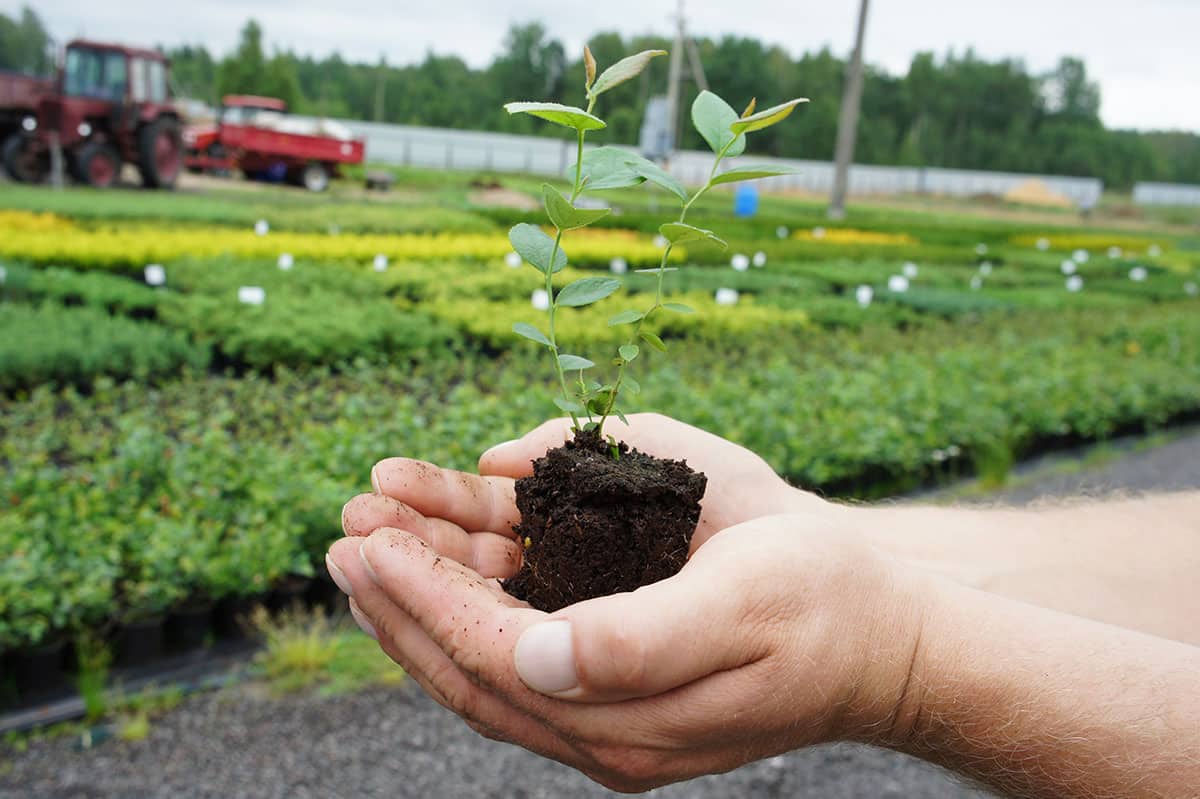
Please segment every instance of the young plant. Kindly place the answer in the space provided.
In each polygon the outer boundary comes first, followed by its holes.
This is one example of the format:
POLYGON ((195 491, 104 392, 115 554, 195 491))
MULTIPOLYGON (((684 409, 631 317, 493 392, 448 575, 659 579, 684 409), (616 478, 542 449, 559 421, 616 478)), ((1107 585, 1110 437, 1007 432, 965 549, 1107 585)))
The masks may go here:
POLYGON ((689 314, 695 310, 681 303, 663 302, 663 275, 677 268, 667 266, 674 247, 692 241, 708 241, 727 246, 713 231, 689 225, 685 220, 690 207, 707 191, 717 185, 793 173, 791 168, 780 166, 739 166, 718 173, 723 160, 744 153, 747 134, 781 122, 806 98, 797 98, 756 113, 756 102, 753 98, 740 116, 724 100, 708 90, 702 91, 690 109, 693 125, 716 155, 707 182, 691 194, 682 184, 653 162, 620 148, 606 145, 584 152, 586 132, 606 128, 606 123, 593 113, 599 95, 640 74, 654 57, 667 54, 661 50, 645 51, 618 61, 597 77, 595 60, 586 45, 584 51, 586 109, 546 102, 514 102, 504 105, 509 114, 524 113, 576 130, 577 158, 570 171, 574 181, 568 198, 547 183, 542 186, 545 209, 554 233, 553 239, 536 225, 524 223, 514 226, 508 235, 515 251, 544 275, 544 289, 549 299, 546 332, 527 322, 513 325, 514 332, 546 347, 553 357, 560 393, 554 404, 571 416, 575 430, 594 430, 602 436, 604 422, 613 414, 625 420, 617 402, 623 390, 636 395, 641 388, 627 370, 645 345, 664 353, 669 349, 660 336, 646 327, 659 311, 689 314), (621 287, 619 279, 608 277, 586 277, 571 282, 555 294, 552 277, 570 262, 562 244, 564 232, 589 226, 608 214, 608 209, 579 208, 576 204, 582 192, 632 187, 649 181, 675 196, 681 205, 677 219, 659 226, 666 243, 658 268, 637 270, 658 275, 653 302, 644 310, 628 309, 608 319, 608 326, 632 326, 628 338, 618 347, 612 362, 618 371, 608 384, 584 376, 597 365, 590 359, 561 351, 554 322, 560 307, 584 307, 609 297, 621 287))

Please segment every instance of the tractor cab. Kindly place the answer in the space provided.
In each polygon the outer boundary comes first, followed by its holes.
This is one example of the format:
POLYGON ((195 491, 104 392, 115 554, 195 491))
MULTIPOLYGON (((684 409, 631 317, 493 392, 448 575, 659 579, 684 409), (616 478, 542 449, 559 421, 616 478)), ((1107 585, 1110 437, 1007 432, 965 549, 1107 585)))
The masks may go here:
POLYGON ((135 163, 146 187, 173 187, 183 162, 180 121, 170 99, 167 59, 157 51, 80 39, 68 43, 54 90, 42 97, 38 105, 36 131, 15 146, 11 154, 15 176, 33 182, 44 178, 49 166, 49 150, 56 145, 62 149, 68 169, 78 181, 103 188, 114 183, 124 163, 135 163))

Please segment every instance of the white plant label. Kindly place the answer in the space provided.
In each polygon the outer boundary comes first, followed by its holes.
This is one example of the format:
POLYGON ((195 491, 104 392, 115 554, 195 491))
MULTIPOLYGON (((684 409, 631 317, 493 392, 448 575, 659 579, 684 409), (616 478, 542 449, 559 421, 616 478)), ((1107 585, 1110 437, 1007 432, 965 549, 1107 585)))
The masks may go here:
POLYGON ((254 230, 257 236, 265 236, 269 233, 270 227, 268 222, 264 219, 260 219, 255 223, 254 230))
POLYGON ((715 301, 717 305, 724 306, 732 306, 737 304, 739 300, 739 292, 731 288, 718 288, 715 293, 715 301))
POLYGON ((860 307, 865 308, 871 304, 873 299, 873 288, 869 285, 864 284, 856 287, 855 296, 856 301, 860 307))
POLYGON ((280 253, 277 262, 278 268, 283 271, 288 271, 292 269, 294 265, 294 259, 291 253, 280 253))
POLYGON ((165 270, 162 265, 155 264, 151 264, 144 267, 144 279, 146 284, 152 286, 161 286, 165 284, 166 280, 165 270))
POLYGON ((750 260, 745 254, 737 253, 732 256, 731 261, 731 266, 735 271, 744 272, 749 268, 750 260))
POLYGON ((373 261, 373 267, 375 272, 383 272, 387 270, 389 263, 387 255, 381 253, 375 255, 373 261))
POLYGON ((243 304, 259 306, 263 304, 265 300, 265 292, 264 288, 257 286, 243 286, 238 288, 238 301, 243 304))

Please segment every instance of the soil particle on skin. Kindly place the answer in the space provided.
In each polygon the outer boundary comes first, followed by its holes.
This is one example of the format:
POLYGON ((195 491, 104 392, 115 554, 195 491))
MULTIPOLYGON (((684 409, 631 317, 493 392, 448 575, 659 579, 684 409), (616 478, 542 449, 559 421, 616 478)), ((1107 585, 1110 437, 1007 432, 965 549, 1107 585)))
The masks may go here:
POLYGON ((589 430, 533 462, 534 475, 516 481, 516 503, 522 519, 513 529, 520 541, 529 540, 519 573, 504 583, 505 591, 549 613, 582 600, 627 591, 667 578, 683 568, 700 513, 700 502, 706 487, 706 476, 689 468, 685 462, 658 459, 621 444, 615 459, 610 444, 589 430))

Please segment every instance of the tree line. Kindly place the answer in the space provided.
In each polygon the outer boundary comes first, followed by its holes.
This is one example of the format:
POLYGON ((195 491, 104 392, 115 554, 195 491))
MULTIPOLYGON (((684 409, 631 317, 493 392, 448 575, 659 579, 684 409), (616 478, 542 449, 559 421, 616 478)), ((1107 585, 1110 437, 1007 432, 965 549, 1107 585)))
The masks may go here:
MULTIPOLYGON (((962 53, 917 53, 903 76, 867 67, 855 156, 858 163, 996 170, 1100 177, 1109 187, 1126 188, 1141 180, 1200 184, 1200 136, 1191 132, 1146 132, 1106 129, 1100 119, 1101 92, 1081 60, 1065 56, 1049 74, 1034 74, 1018 59, 987 61, 968 50, 962 53)), ((570 54, 536 22, 511 27, 495 60, 478 70, 456 56, 428 53, 420 63, 397 65, 349 62, 336 53, 320 58, 281 50, 267 54, 262 26, 252 20, 243 26, 236 50, 221 58, 194 44, 161 48, 171 60, 175 92, 215 104, 226 93, 253 93, 279 97, 299 113, 428 126, 554 135, 554 131, 524 115, 509 117, 500 106, 513 98, 581 103, 582 54, 570 54)), ((832 159, 846 62, 827 48, 798 56, 748 37, 726 36, 696 40, 709 87, 740 109, 757 91, 761 106, 782 98, 807 95, 812 100, 786 125, 766 129, 752 140, 751 149, 764 155, 827 160, 832 159)), ((651 96, 666 93, 668 59, 658 59, 616 99, 617 106, 597 109, 610 125, 591 137, 598 142, 636 144, 644 109, 651 96)), ((16 20, 0 15, 0 68, 46 71, 49 36, 33 11, 25 7, 16 20)), ((588 41, 601 67, 637 50, 672 47, 670 38, 601 32, 588 41)), ((681 147, 703 149, 703 144, 689 125, 681 125, 681 147)), ((682 108, 686 109, 699 87, 685 85, 682 108)))

